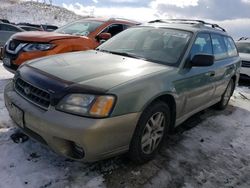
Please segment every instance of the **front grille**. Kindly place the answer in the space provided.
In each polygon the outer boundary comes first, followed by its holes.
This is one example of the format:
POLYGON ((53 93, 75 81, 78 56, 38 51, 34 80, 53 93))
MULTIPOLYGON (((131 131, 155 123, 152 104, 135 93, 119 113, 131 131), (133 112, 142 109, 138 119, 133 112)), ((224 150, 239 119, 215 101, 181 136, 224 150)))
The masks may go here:
POLYGON ((242 61, 242 67, 249 67, 250 69, 250 61, 242 61))
POLYGON ((29 101, 40 107, 44 109, 46 109, 49 107, 50 103, 50 95, 48 92, 38 88, 34 86, 19 78, 17 78, 17 79, 15 82, 15 90, 23 97, 29 101))

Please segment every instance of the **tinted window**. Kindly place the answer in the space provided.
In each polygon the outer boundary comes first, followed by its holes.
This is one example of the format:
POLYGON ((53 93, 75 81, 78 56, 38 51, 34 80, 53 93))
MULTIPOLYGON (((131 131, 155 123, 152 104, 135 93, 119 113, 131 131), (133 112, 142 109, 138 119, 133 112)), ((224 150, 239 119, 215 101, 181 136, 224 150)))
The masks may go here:
POLYGON ((239 42, 236 44, 239 52, 242 53, 249 53, 250 55, 250 43, 243 42, 239 42))
POLYGON ((228 54, 230 57, 237 56, 238 55, 236 47, 233 41, 230 37, 224 37, 224 41, 227 48, 228 54))
POLYGON ((220 35, 213 34, 211 35, 212 39, 212 43, 214 55, 216 60, 222 59, 228 57, 227 48, 224 41, 224 37, 223 37, 220 35))
POLYGON ((123 27, 123 25, 121 24, 114 24, 110 26, 109 25, 108 29, 106 29, 104 30, 112 35, 110 36, 114 36, 124 30, 123 27))
POLYGON ((209 34, 198 34, 196 39, 192 47, 191 52, 191 58, 197 54, 213 54, 212 49, 211 39, 209 34))
POLYGON ((3 31, 21 31, 19 29, 13 26, 5 24, 0 24, 0 29, 3 31))
POLYGON ((141 58, 150 61, 158 63, 165 64, 173 66, 178 66, 179 60, 183 53, 191 36, 192 36, 190 32, 183 31, 171 29, 156 28, 146 27, 134 27, 124 31, 116 36, 112 38, 97 48, 97 49, 110 52, 127 54, 136 58, 141 58))
POLYGON ((123 25, 124 30, 125 30, 131 27, 130 25, 123 25))

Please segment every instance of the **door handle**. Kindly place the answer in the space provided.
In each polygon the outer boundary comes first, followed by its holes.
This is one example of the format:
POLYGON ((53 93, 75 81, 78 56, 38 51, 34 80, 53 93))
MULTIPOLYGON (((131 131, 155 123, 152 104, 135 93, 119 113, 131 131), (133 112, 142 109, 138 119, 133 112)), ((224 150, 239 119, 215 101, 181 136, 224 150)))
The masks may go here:
POLYGON ((215 76, 215 72, 211 72, 209 75, 210 77, 214 77, 215 76))

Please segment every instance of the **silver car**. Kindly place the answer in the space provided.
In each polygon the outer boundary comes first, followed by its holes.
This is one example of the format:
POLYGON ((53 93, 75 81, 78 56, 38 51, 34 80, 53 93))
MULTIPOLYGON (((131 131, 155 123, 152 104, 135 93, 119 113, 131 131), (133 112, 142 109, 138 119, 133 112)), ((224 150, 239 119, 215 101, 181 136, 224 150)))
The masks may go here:
POLYGON ((236 42, 237 47, 239 52, 239 54, 242 60, 242 64, 240 77, 243 79, 249 79, 250 81, 250 39, 248 38, 241 38, 240 40, 236 42))

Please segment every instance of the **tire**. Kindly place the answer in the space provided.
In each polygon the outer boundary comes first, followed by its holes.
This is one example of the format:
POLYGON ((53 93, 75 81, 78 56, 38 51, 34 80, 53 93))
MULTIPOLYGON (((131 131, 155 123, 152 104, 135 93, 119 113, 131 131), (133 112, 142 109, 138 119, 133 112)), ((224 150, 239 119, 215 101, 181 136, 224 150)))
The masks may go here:
POLYGON ((228 105, 230 99, 233 93, 234 89, 234 85, 235 85, 233 80, 231 79, 223 95, 222 96, 221 101, 216 104, 216 109, 220 110, 224 110, 228 105))
POLYGON ((139 120, 131 141, 129 151, 129 155, 130 159, 136 163, 141 164, 146 162, 152 159, 156 154, 161 146, 163 141, 166 136, 169 129, 171 120, 170 119, 170 111, 169 107, 165 102, 157 101, 144 110, 139 120))

